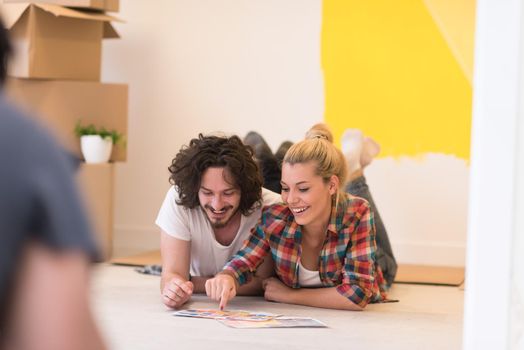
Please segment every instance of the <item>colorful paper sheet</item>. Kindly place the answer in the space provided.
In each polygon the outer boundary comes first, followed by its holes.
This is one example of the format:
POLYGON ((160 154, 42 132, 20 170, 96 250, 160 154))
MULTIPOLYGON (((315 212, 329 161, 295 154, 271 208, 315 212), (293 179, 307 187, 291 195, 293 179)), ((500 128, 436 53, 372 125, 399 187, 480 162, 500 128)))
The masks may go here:
POLYGON ((174 312, 173 316, 199 318, 214 319, 230 327, 237 328, 323 328, 328 326, 318 320, 306 317, 296 317, 286 316, 262 312, 256 312, 241 310, 230 310, 202 309, 189 309, 174 312))
POLYGON ((306 317, 294 317, 280 316, 275 318, 267 320, 255 322, 246 320, 228 319, 223 319, 217 320, 220 322, 230 327, 237 328, 326 328, 327 326, 323 323, 315 319, 310 318, 306 317))
POLYGON ((218 319, 226 319, 244 321, 266 321, 274 318, 278 316, 274 314, 262 312, 254 312, 242 310, 228 310, 200 309, 190 309, 186 310, 181 310, 173 313, 174 316, 191 317, 201 318, 218 319))

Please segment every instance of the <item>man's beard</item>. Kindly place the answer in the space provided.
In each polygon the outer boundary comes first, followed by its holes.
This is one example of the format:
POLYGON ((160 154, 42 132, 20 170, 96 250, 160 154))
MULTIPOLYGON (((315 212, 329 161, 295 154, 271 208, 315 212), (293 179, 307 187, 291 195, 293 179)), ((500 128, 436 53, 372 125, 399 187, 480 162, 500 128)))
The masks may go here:
MULTIPOLYGON (((238 211, 238 208, 228 217, 225 220, 213 221, 209 216, 208 210, 209 211, 213 212, 213 208, 208 205, 205 205, 204 208, 205 215, 208 221, 214 229, 220 229, 226 227, 229 222, 233 219, 238 211)), ((227 211, 232 209, 234 207, 230 206, 228 206, 223 208, 227 213, 227 211)))

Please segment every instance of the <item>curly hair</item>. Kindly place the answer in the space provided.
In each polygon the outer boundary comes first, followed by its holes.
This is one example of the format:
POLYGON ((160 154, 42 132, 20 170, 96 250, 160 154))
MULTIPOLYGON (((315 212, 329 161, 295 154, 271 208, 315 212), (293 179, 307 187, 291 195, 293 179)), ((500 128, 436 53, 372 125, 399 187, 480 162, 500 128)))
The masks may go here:
POLYGON ((255 209, 261 206, 261 191, 263 181, 253 155, 252 148, 244 144, 238 136, 205 136, 199 133, 198 137, 191 140, 188 147, 184 145, 172 161, 168 169, 171 174, 169 179, 170 183, 176 186, 179 193, 179 199, 177 203, 188 208, 194 208, 200 205, 198 194, 203 173, 210 167, 223 167, 228 169, 235 186, 239 188, 241 195, 239 209, 243 215, 248 215, 255 209))

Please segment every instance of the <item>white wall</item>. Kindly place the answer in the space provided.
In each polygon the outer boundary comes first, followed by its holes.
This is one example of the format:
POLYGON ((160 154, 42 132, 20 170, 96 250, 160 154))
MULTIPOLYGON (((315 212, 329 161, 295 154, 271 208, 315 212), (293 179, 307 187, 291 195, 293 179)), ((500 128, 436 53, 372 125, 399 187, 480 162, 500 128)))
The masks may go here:
POLYGON ((168 185, 167 166, 180 147, 201 132, 205 133, 219 130, 244 136, 249 130, 256 130, 266 137, 274 149, 285 139, 300 140, 306 129, 323 118, 323 87, 320 54, 321 0, 258 0, 252 1, 230 0, 162 0, 148 1, 122 0, 119 16, 128 23, 114 25, 123 39, 105 41, 103 51, 103 82, 127 82, 130 87, 128 153, 128 163, 117 165, 115 209, 115 247, 117 255, 158 247, 158 231, 153 223, 168 185))
POLYGON ((400 263, 449 266, 464 266, 465 258, 467 222, 469 167, 466 161, 450 155, 438 154, 427 154, 419 157, 381 158, 374 161, 366 170, 366 176, 375 201, 388 232, 396 258, 400 263))

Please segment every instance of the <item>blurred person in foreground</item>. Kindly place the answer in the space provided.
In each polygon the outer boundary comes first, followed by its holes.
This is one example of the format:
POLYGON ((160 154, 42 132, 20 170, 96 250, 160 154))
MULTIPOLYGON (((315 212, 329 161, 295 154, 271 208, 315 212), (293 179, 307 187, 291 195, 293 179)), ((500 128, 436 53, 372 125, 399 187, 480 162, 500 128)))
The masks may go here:
MULTIPOLYGON (((1 88, 0 94, 0 349, 105 349, 95 325, 89 306, 89 266, 91 261, 97 257, 97 251, 74 182, 74 167, 70 158, 50 137, 29 119, 6 102, 1 88)), ((4 85, 10 47, 6 29, 0 22, 0 86, 4 85)))

